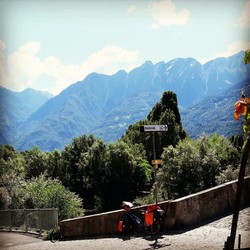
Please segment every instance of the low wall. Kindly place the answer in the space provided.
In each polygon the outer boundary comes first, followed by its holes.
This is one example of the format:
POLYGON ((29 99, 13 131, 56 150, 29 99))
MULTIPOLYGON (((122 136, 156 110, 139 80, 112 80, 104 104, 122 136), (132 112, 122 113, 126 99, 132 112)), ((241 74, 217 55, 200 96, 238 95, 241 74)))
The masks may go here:
MULTIPOLYGON (((165 219, 163 225, 163 229, 178 229, 198 225, 216 217, 221 216, 233 211, 233 206, 236 194, 237 185, 237 181, 233 181, 222 185, 194 194, 175 200, 162 202, 159 203, 160 207, 165 211, 165 219)), ((123 210, 118 210, 105 213, 97 214, 71 219, 60 221, 60 227, 62 236, 67 237, 84 236, 103 235, 118 234, 117 227, 118 223, 124 212, 123 210)), ((245 178, 243 191, 241 201, 242 206, 245 205, 250 205, 250 176, 245 178)), ((138 214, 140 209, 146 209, 147 206, 142 206, 131 209, 138 214)))

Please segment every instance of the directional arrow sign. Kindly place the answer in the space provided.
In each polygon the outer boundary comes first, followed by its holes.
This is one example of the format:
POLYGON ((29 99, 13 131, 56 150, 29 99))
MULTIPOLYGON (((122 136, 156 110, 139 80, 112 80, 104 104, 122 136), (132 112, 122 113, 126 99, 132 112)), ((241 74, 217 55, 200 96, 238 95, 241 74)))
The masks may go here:
POLYGON ((166 125, 143 125, 145 126, 141 126, 141 131, 144 132, 161 132, 166 131, 168 130, 168 126, 166 125))
POLYGON ((152 160, 152 165, 157 165, 162 163, 163 162, 159 159, 155 160, 152 160))

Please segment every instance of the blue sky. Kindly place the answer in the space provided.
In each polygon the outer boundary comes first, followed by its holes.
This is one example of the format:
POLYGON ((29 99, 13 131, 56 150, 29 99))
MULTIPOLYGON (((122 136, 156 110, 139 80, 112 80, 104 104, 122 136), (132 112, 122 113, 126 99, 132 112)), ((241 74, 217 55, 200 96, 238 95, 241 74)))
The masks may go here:
POLYGON ((47 90, 55 95, 71 84, 83 79, 91 72, 113 74, 124 68, 127 72, 149 60, 155 63, 162 61, 167 62, 178 57, 192 57, 203 63, 217 57, 227 57, 240 51, 250 49, 250 0, 149 0, 91 0, 0 0, 0 85, 14 91, 20 91, 29 87, 39 90, 47 90))

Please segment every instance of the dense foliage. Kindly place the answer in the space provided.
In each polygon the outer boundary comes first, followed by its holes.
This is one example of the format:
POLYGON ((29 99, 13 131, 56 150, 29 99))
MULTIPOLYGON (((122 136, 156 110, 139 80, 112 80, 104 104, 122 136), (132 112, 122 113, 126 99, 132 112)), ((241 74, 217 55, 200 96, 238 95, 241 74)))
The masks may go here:
POLYGON ((59 181, 55 179, 53 180, 42 175, 37 178, 33 178, 22 185, 18 189, 16 194, 17 204, 19 208, 46 208, 50 207, 54 208, 58 208, 59 212, 59 220, 69 218, 77 217, 83 215, 82 204, 82 200, 76 195, 65 188, 59 181))
POLYGON ((227 139, 219 135, 205 136, 201 137, 195 141, 191 140, 183 129, 178 108, 177 98, 175 94, 169 91, 164 93, 159 103, 155 105, 145 120, 139 121, 135 124, 130 126, 124 136, 116 142, 107 144, 92 135, 85 135, 73 139, 71 144, 65 146, 63 150, 55 150, 51 152, 43 152, 37 147, 23 152, 19 152, 9 145, 0 146, 0 209, 17 208, 34 208, 55 207, 59 208, 60 219, 81 216, 83 212, 83 208, 94 209, 99 212, 119 208, 123 200, 136 201, 140 203, 153 202, 155 197, 152 191, 147 197, 141 195, 143 190, 150 192, 154 181, 153 169, 150 165, 153 155, 152 133, 140 133, 140 126, 147 124, 164 124, 168 125, 168 132, 155 133, 156 157, 163 159, 163 163, 157 174, 160 199, 172 199, 199 191, 236 178, 240 159, 240 145, 241 141, 238 137, 234 137, 231 142, 227 139))
POLYGON ((60 181, 56 179, 47 178, 39 173, 37 173, 38 168, 36 164, 34 164, 32 169, 32 160, 36 159, 38 166, 42 161, 46 167, 47 160, 45 161, 47 154, 41 152, 37 147, 32 150, 33 154, 30 152, 19 153, 12 147, 7 145, 0 147, 0 192, 0 209, 17 208, 59 208, 59 219, 63 219, 83 215, 82 203, 82 199, 62 185, 60 181), (27 161, 27 154, 31 155, 27 161), (27 178, 27 176, 32 176, 31 178, 27 178))
POLYGON ((221 183, 222 177, 221 175, 230 172, 231 175, 228 174, 224 181, 235 179, 240 160, 240 152, 224 137, 215 134, 209 137, 203 136, 195 141, 187 139, 180 143, 174 148, 172 145, 165 149, 162 156, 163 160, 163 166, 158 174, 160 181, 162 194, 165 199, 173 199, 194 193, 214 186, 221 183))
POLYGON ((71 144, 65 147, 64 151, 42 152, 36 147, 31 150, 20 153, 10 146, 0 146, 1 159, 0 176, 1 191, 0 200, 0 209, 12 208, 59 207, 61 218, 66 218, 83 214, 80 210, 82 206, 83 200, 86 208, 93 208, 99 211, 114 209, 120 207, 122 200, 126 199, 133 200, 145 187, 150 180, 151 174, 151 168, 147 161, 142 147, 138 145, 129 145, 122 141, 106 145, 101 139, 95 139, 92 135, 88 136, 85 135, 78 138, 74 138, 71 144), (76 192, 79 196, 74 195, 76 192))
POLYGON ((156 156, 158 160, 161 156, 164 147, 171 145, 176 146, 178 142, 184 139, 187 135, 182 126, 180 114, 178 109, 178 105, 177 98, 176 94, 170 91, 166 91, 168 92, 164 92, 160 102, 156 103, 152 110, 148 115, 147 120, 140 121, 133 125, 129 126, 129 127, 122 139, 129 142, 133 144, 142 144, 146 152, 148 160, 150 162, 153 158, 153 152, 152 133, 140 133, 140 126, 151 124, 164 124, 168 126, 168 131, 163 133, 155 133, 155 144, 156 156))

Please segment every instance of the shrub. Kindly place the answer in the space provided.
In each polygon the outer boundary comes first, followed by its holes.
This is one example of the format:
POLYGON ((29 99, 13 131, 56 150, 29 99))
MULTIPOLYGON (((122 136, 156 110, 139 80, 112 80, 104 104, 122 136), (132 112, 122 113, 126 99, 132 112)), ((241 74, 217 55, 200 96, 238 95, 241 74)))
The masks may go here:
POLYGON ((43 175, 36 178, 33 178, 20 188, 18 192, 18 196, 20 200, 19 204, 24 208, 59 208, 59 220, 81 216, 83 215, 82 203, 82 199, 81 199, 75 194, 66 189, 57 179, 51 180, 53 179, 46 179, 43 175))

